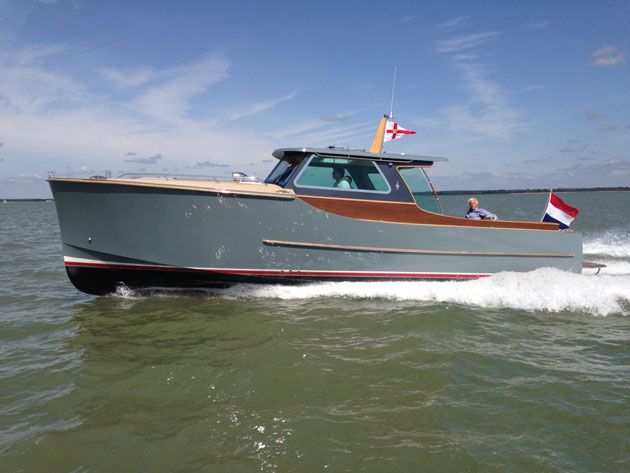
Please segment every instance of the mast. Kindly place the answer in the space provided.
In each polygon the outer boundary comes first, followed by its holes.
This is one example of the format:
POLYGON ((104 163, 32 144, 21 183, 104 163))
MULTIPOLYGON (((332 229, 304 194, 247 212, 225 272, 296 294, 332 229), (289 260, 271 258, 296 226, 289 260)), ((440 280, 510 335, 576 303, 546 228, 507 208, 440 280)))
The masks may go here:
POLYGON ((384 139, 385 130, 388 118, 388 116, 386 113, 381 119, 378 126, 371 146, 369 152, 375 154, 381 154, 382 150, 384 139))

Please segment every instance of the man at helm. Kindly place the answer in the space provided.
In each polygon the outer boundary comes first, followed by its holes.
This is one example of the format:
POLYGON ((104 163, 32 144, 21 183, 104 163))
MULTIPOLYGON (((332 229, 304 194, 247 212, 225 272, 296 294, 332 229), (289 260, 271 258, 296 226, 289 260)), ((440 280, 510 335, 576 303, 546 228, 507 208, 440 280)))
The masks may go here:
POLYGON ((351 189, 351 177, 345 175, 345 168, 341 165, 337 164, 333 166, 332 176, 335 181, 334 187, 342 189, 351 189))

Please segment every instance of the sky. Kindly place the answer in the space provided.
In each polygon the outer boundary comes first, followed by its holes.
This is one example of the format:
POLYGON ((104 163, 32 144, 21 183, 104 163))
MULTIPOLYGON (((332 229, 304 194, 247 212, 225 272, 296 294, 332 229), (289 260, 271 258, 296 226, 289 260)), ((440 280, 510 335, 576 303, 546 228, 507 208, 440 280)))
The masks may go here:
POLYGON ((50 197, 46 175, 81 177, 105 173, 142 172, 229 176, 233 170, 264 178, 277 161, 270 155, 275 148, 332 145, 369 149, 379 118, 390 111, 394 68, 397 76, 393 105, 394 118, 403 126, 418 133, 384 145, 386 152, 448 157, 449 163, 437 163, 430 176, 441 190, 630 186, 630 1, 362 1, 232 1, 0 0, 0 198, 50 197))

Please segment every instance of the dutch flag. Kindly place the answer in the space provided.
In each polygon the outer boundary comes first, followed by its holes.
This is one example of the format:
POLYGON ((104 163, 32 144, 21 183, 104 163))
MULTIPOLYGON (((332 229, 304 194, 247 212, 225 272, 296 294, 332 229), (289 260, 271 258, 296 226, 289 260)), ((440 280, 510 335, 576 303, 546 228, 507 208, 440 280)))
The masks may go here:
POLYGON ((546 210, 544 215, 542 221, 547 222, 555 223, 559 224, 560 229, 567 229, 579 213, 579 210, 569 205, 550 191, 550 195, 546 210))

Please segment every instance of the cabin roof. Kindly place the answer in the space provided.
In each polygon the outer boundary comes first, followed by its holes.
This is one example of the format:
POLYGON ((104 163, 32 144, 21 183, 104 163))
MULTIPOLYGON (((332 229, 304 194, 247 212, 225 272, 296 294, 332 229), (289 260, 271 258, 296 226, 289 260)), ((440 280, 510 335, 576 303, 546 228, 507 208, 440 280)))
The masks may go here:
POLYGON ((353 158, 357 158, 405 163, 420 162, 424 163, 431 162, 448 162, 447 158, 441 157, 422 156, 405 154, 389 153, 384 152, 376 154, 363 150, 336 147, 322 148, 316 148, 305 147, 301 148, 280 148, 273 151, 273 156, 278 159, 281 159, 288 155, 295 154, 316 154, 322 156, 353 158))

